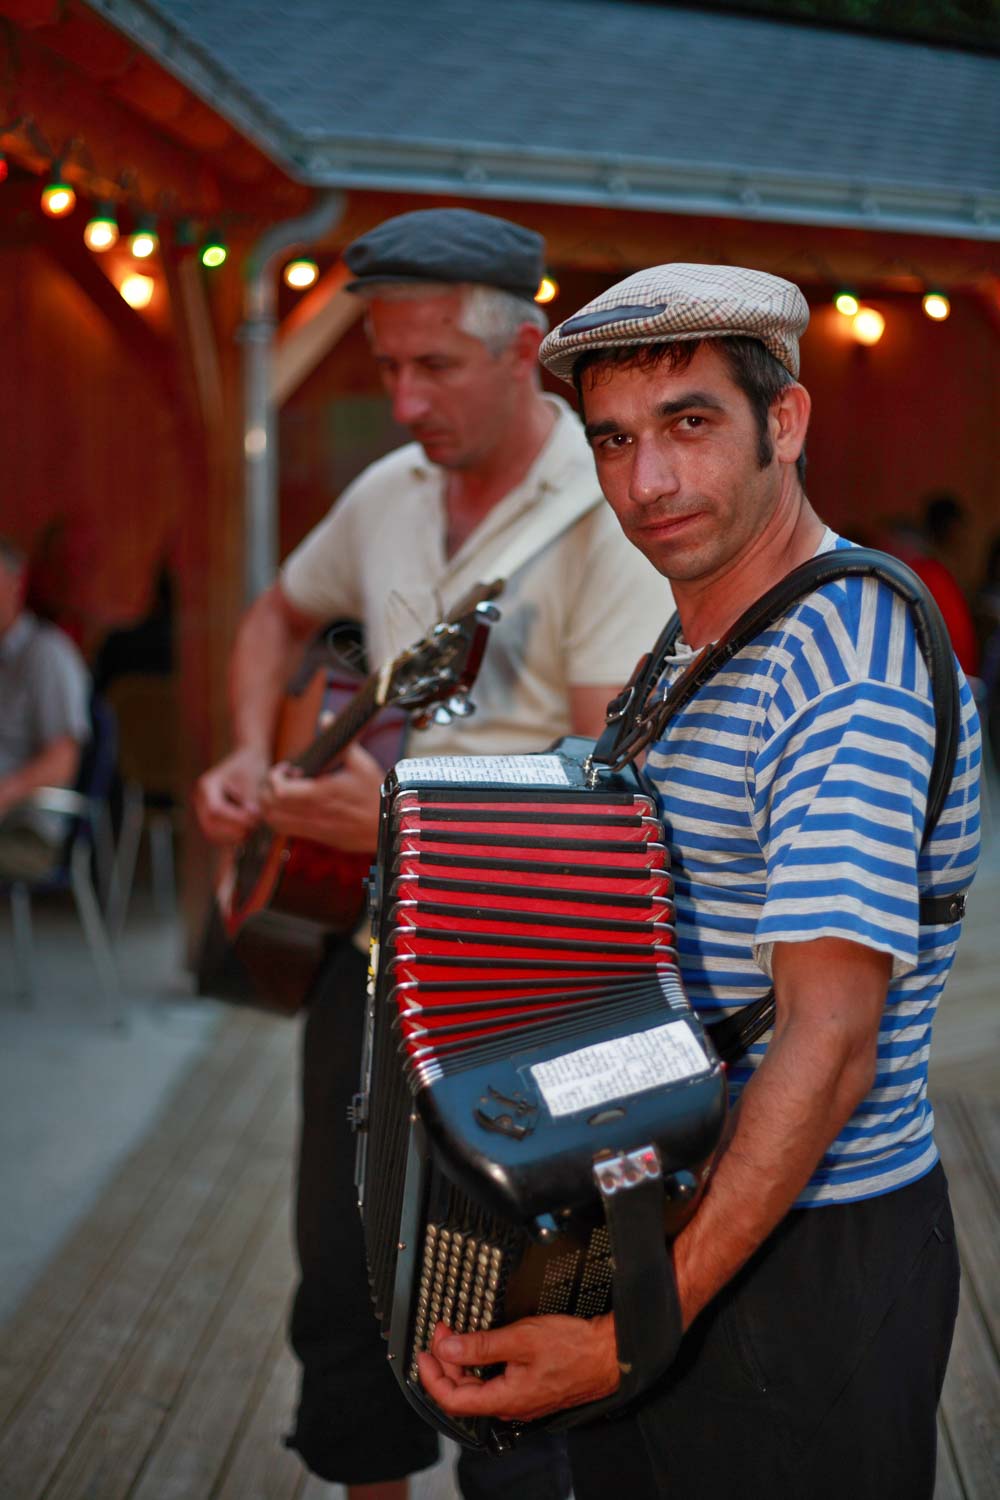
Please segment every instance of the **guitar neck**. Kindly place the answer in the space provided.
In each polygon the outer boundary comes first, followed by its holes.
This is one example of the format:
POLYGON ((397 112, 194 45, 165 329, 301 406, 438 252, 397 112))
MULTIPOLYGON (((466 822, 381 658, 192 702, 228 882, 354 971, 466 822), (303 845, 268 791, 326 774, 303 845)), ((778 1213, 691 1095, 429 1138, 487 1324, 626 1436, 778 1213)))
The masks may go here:
POLYGON ((315 777, 327 769, 379 710, 378 693, 378 674, 373 674, 367 678, 355 694, 337 715, 333 723, 310 743, 308 747, 289 762, 307 776, 315 777))
MULTIPOLYGON (((433 634, 412 651, 403 653, 383 671, 371 674, 339 713, 333 723, 290 763, 307 776, 315 777, 327 769, 386 703, 395 701, 398 693, 397 674, 407 661, 420 661, 420 650, 428 650, 434 638, 433 634)), ((477 606, 494 598, 502 591, 502 581, 497 580, 491 583, 475 585, 445 617, 443 625, 461 625, 466 617, 474 614, 477 606)), ((474 678, 483 650, 485 631, 480 624, 478 650, 468 683, 474 678)), ((439 697, 453 691, 458 679, 456 675, 444 680, 448 684, 439 697)), ((435 701, 432 695, 422 701, 435 701)))

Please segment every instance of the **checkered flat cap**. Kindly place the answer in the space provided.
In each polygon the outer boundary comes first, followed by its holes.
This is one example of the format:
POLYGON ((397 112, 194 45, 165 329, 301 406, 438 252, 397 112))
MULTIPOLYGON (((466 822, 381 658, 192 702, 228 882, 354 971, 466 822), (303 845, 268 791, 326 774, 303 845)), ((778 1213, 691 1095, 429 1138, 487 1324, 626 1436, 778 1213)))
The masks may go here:
POLYGON ((798 339, 808 324, 809 312, 805 298, 795 284, 761 271, 727 265, 672 263, 640 271, 611 287, 549 333, 541 345, 540 360, 554 374, 570 383, 577 358, 591 350, 729 336, 756 337, 796 379, 799 372, 798 339))

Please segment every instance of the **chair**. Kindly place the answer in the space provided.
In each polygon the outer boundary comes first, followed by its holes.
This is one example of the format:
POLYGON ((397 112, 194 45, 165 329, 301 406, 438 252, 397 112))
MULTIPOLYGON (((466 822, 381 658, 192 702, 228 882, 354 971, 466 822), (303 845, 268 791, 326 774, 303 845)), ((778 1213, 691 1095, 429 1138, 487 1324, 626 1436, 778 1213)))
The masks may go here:
POLYGON ((65 889, 71 892, 108 1012, 116 1025, 124 1026, 125 1018, 122 996, 108 932, 92 876, 92 865, 97 871, 99 888, 107 905, 114 901, 115 867, 109 805, 117 758, 117 730, 113 711, 96 695, 90 703, 91 738, 83 750, 75 789, 48 787, 37 789, 28 800, 31 806, 64 817, 68 829, 59 862, 43 878, 9 881, 15 960, 22 994, 32 997, 36 994, 31 897, 65 889))
POLYGON ((143 831, 148 837, 155 911, 162 916, 172 916, 176 907, 174 844, 175 823, 183 800, 180 785, 179 713, 176 678, 167 674, 129 673, 111 680, 106 693, 118 723, 118 761, 122 784, 122 815, 117 849, 115 892, 109 911, 108 927, 116 940, 120 935, 126 920, 143 831))

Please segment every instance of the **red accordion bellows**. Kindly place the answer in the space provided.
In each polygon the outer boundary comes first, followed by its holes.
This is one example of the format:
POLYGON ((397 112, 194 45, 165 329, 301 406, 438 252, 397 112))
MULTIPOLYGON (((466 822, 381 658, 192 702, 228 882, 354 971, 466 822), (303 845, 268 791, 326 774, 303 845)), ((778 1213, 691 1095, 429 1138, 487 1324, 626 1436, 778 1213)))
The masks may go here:
POLYGON ((586 1006, 593 997, 647 978, 664 965, 674 970, 671 887, 662 832, 651 798, 640 793, 614 803, 587 796, 524 800, 473 800, 476 794, 408 790, 399 794, 393 814, 388 921, 383 938, 401 1035, 412 1061, 552 1017, 568 1006, 586 1006))

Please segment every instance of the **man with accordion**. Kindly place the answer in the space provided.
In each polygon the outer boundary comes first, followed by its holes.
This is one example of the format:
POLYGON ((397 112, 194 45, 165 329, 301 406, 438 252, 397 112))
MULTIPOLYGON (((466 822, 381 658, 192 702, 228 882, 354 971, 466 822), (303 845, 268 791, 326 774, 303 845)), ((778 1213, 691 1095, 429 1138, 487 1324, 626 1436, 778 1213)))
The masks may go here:
MULTIPOLYGON (((542 1315, 457 1334, 442 1319, 418 1362, 423 1393, 449 1419, 567 1424, 576 1500, 635 1497, 929 1497, 934 1489, 936 1410, 957 1307, 958 1256, 926 1087, 932 1021, 956 948, 978 847, 979 734, 971 694, 908 571, 833 534, 812 510, 802 485, 809 396, 798 380, 798 341, 809 315, 799 289, 775 277, 735 267, 675 264, 640 272, 605 292, 546 336, 539 356, 550 371, 575 385, 602 489, 625 534, 672 584, 680 620, 629 697, 619 699, 595 757, 620 766, 645 749, 644 776, 656 795, 673 874, 679 973, 700 1025, 728 1027, 730 1112, 704 1193, 671 1245, 676 1325, 642 1391, 634 1390, 617 1308, 597 1318, 542 1315)), ((647 1281, 650 1306, 663 1298, 647 1281)))

